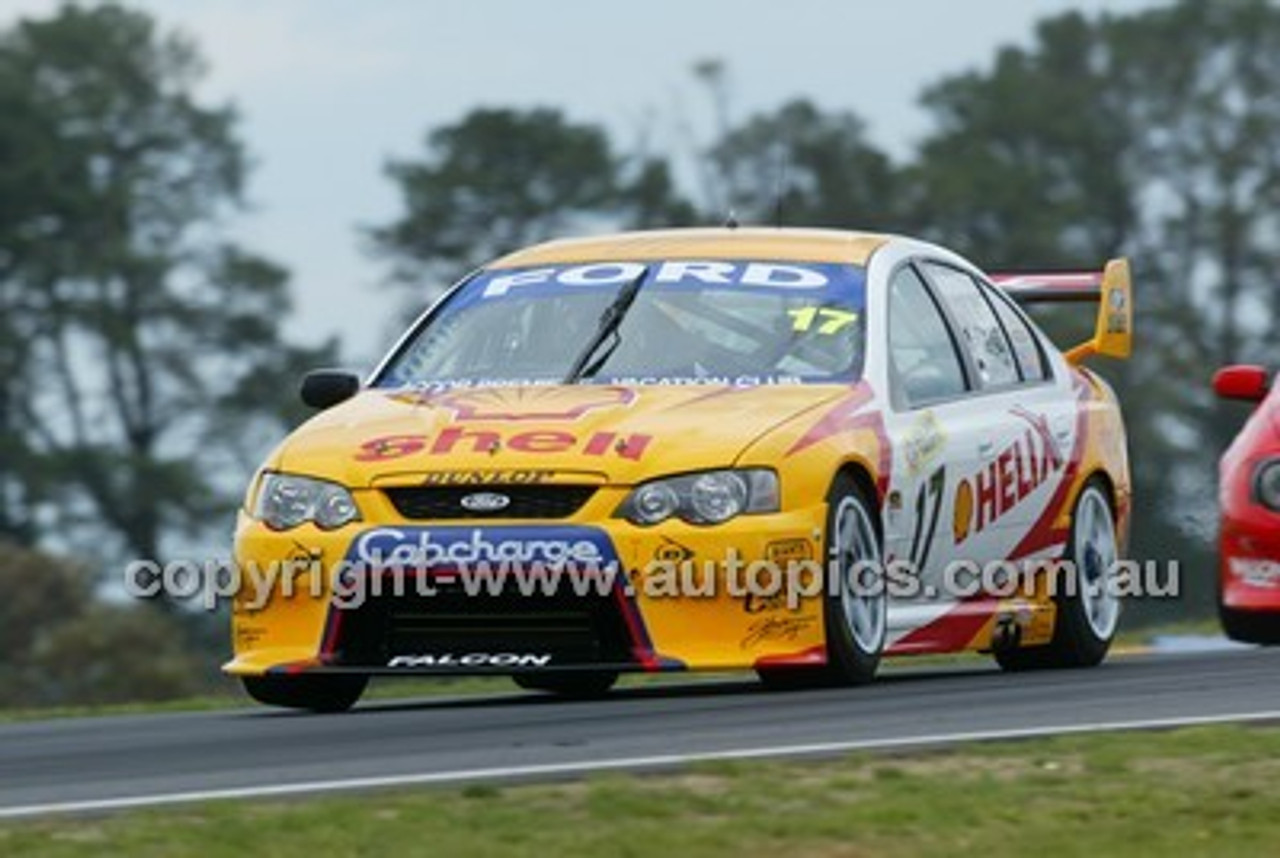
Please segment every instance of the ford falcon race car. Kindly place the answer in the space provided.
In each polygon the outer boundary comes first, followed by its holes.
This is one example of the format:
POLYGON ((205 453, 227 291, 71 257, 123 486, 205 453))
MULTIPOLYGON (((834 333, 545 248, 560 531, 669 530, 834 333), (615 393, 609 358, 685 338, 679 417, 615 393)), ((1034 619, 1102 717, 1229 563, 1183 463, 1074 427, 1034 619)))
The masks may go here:
POLYGON ((904 237, 821 230, 724 228, 645 232, 540 244, 476 270, 425 312, 366 380, 340 371, 316 371, 303 380, 303 400, 321 410, 273 452, 252 482, 238 520, 234 551, 239 567, 269 586, 243 589, 233 602, 234 658, 224 667, 263 703, 328 711, 350 708, 372 675, 508 674, 523 688, 573 695, 602 694, 622 672, 751 669, 772 685, 867 682, 885 655, 984 651, 1008 669, 1094 665, 1104 658, 1116 627, 1120 596, 1109 582, 1126 543, 1131 483, 1122 415, 1108 384, 1080 364, 1092 355, 1126 357, 1130 348, 1132 305, 1127 262, 1115 259, 1101 273, 988 276, 954 252, 904 237), (1095 336, 1064 354, 1027 318, 1020 301, 1084 301, 1098 304, 1095 336))
POLYGON ((1247 643, 1280 644, 1280 386, 1275 385, 1263 367, 1242 365, 1222 368, 1214 377, 1214 388, 1219 397, 1255 403, 1257 407, 1220 461, 1220 536, 1219 615, 1226 636, 1247 643))

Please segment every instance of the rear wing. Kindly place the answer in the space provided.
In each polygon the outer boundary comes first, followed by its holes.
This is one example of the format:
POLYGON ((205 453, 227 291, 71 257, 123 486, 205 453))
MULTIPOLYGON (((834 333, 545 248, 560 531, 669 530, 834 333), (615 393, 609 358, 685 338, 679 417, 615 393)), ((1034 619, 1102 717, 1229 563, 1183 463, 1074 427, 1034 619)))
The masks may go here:
POLYGON ((991 282, 1020 304, 1096 302, 1098 307, 1094 334, 1092 338, 1072 348, 1064 354, 1074 366, 1095 355, 1124 359, 1130 357, 1132 346, 1133 310, 1131 277, 1128 260, 1122 258, 1109 261, 1102 272, 1002 273, 989 275, 991 282))

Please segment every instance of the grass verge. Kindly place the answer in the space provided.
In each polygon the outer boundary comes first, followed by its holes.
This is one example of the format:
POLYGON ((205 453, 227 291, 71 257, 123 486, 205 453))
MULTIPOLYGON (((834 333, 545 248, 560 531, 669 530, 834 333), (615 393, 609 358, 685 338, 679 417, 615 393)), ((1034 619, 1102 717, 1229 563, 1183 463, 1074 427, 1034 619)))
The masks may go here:
POLYGON ((219 803, 101 818, 12 822, 0 827, 0 855, 237 856, 267 851, 274 856, 409 854, 468 856, 622 855, 627 856, 824 856, 974 854, 1097 855, 1254 855, 1274 852, 1280 833, 1274 786, 1280 779, 1280 727, 1216 727, 1165 732, 1122 733, 991 744, 898 755, 856 755, 834 760, 700 765, 678 774, 639 777, 616 775, 560 784, 424 790, 293 801, 219 803))

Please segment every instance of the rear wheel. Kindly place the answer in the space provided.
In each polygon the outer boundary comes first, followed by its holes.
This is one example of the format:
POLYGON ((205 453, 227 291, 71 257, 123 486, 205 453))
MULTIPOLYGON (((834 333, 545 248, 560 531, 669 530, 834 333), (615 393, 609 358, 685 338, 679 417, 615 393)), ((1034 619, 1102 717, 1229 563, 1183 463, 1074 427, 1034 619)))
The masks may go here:
POLYGON ((1280 613, 1236 610, 1219 605, 1219 617, 1224 632, 1228 638, 1243 643, 1267 645, 1280 645, 1280 613))
POLYGON ((883 573, 882 538, 874 505, 854 479, 846 474, 838 474, 828 494, 828 513, 824 556, 828 562, 829 577, 837 586, 827 586, 824 598, 824 622, 828 664, 821 668, 771 668, 757 671, 761 679, 768 687, 781 688, 820 685, 857 685, 871 682, 878 668, 887 632, 887 596, 883 573))
POLYGON ((603 696, 611 689, 618 679, 617 672, 593 671, 555 673, 554 672, 518 674, 513 675, 513 680, 521 689, 545 692, 565 697, 588 698, 603 696))
POLYGON ((333 713, 347 711, 359 700, 368 682, 368 677, 360 675, 270 675, 241 677, 246 692, 256 701, 268 705, 307 710, 323 713, 333 713))
POLYGON ((1011 671, 1095 666, 1105 658, 1114 637, 1120 611, 1120 603, 1114 576, 1119 553, 1114 513, 1102 484, 1097 479, 1088 481, 1077 500, 1073 513, 1071 531, 1064 559, 1071 581, 1055 580, 1056 615, 1053 638, 1047 645, 997 650, 994 654, 996 661, 1003 669, 1011 671))

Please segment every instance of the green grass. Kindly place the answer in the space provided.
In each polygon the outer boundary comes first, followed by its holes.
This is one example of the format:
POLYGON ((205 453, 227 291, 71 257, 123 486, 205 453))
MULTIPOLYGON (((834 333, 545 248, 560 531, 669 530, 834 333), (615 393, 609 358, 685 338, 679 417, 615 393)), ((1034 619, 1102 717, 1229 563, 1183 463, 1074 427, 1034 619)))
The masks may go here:
POLYGON ((677 774, 644 777, 613 775, 554 785, 476 786, 258 803, 219 803, 98 818, 13 822, 0 826, 0 855, 236 856, 261 853, 277 856, 416 854, 451 856, 709 856, 1018 855, 1274 855, 1280 842, 1275 786, 1280 780, 1280 728, 1217 727, 1160 733, 1123 733, 971 746, 953 750, 893 755, 861 755, 823 761, 703 764, 677 774))
POLYGON ((218 710, 245 704, 245 700, 229 692, 225 694, 213 694, 162 701, 123 703, 0 708, 0 724, 66 718, 173 713, 218 710))

